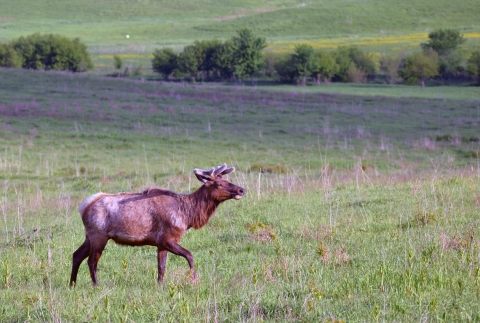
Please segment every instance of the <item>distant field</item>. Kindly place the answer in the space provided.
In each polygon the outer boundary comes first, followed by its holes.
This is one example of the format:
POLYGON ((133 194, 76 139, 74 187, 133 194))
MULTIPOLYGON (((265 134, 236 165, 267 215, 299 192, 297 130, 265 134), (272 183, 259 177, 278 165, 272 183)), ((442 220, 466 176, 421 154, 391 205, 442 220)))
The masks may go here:
POLYGON ((195 40, 216 38, 223 39, 229 38, 240 28, 249 27, 258 34, 267 38, 270 48, 277 50, 285 50, 300 42, 308 41, 316 47, 331 48, 344 44, 358 44, 371 52, 389 52, 408 51, 426 39, 426 33, 437 28, 456 28, 462 31, 469 40, 465 47, 478 47, 480 28, 478 21, 480 9, 476 0, 453 2, 445 0, 437 1, 382 1, 378 0, 360 1, 347 0, 314 2, 282 1, 184 1, 180 2, 139 0, 135 1, 81 1, 77 0, 54 2, 42 0, 33 2, 26 0, 0 0, 0 41, 4 42, 20 36, 36 32, 49 33, 58 33, 71 37, 78 37, 87 44, 94 56, 119 53, 148 55, 157 47, 169 46, 179 49, 195 40))

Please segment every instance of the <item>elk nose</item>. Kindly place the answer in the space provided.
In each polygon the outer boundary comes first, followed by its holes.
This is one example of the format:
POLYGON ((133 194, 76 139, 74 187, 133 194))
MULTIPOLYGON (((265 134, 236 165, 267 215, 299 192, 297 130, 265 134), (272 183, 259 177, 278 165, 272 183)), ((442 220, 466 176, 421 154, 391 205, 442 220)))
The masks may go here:
POLYGON ((244 195, 245 191, 243 188, 239 188, 238 190, 238 194, 240 195, 244 195))

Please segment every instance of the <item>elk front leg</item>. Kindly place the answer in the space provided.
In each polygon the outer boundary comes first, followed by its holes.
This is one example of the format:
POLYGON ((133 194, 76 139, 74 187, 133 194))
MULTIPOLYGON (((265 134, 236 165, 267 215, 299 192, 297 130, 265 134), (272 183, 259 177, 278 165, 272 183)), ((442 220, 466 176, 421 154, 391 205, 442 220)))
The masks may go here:
POLYGON ((158 282, 160 285, 163 281, 164 273, 165 273, 165 269, 167 258, 167 254, 168 254, 167 250, 165 250, 158 248, 158 282))
POLYGON ((177 255, 184 257, 187 261, 189 265, 192 275, 192 282, 193 284, 197 283, 198 279, 194 266, 194 262, 192 254, 186 249, 180 246, 177 242, 173 241, 170 241, 165 244, 165 249, 177 255))

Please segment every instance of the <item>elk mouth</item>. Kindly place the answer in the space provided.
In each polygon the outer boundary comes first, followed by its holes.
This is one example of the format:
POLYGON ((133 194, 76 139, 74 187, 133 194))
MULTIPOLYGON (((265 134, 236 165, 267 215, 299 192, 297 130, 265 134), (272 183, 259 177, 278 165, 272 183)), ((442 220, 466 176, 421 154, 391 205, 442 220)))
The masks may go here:
POLYGON ((242 198, 245 193, 245 190, 244 189, 239 187, 236 193, 233 197, 235 200, 238 200, 242 198))

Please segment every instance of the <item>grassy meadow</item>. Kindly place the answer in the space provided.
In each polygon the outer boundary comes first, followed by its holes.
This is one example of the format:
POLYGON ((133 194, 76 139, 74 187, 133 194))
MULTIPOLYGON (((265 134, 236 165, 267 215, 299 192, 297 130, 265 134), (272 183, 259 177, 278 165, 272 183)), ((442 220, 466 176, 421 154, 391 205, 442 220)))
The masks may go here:
POLYGON ((480 158, 480 96, 478 87, 431 84, 424 89, 414 86, 367 84, 335 84, 301 87, 259 81, 256 86, 242 84, 165 82, 151 73, 150 62, 153 49, 167 46, 179 51, 196 40, 229 38, 245 26, 267 39, 269 51, 291 51, 298 43, 307 43, 316 48, 333 49, 341 45, 357 45, 374 55, 418 51, 430 31, 440 28, 458 28, 468 40, 461 48, 466 53, 480 46, 480 7, 477 0, 379 1, 308 1, 277 0, 257 1, 81 0, 58 1, 0 0, 0 43, 38 32, 77 37, 87 45, 96 66, 90 75, 0 68, 0 322, 480 322, 480 158), (193 168, 207 169, 225 162, 237 168, 229 179, 247 190, 242 200, 225 202, 204 229, 188 231, 180 243, 193 253, 199 282, 192 286, 186 260, 169 254, 164 284, 158 286, 156 249, 152 247, 125 247, 109 242, 98 265, 99 287, 92 286, 86 261, 81 265, 75 289, 68 288, 73 253, 84 240, 84 230, 77 206, 95 192, 141 191, 147 188, 160 187, 188 194, 200 186, 192 172, 193 168), (118 78, 101 76, 113 72, 113 55, 120 55, 126 67, 142 67, 142 77, 118 78))
POLYGON ((296 322, 478 322, 480 277, 480 181, 479 145, 480 101, 473 96, 445 96, 443 87, 433 87, 417 98, 415 89, 371 95, 330 94, 289 87, 278 89, 238 85, 173 83, 141 79, 121 79, 63 73, 0 69, 0 322, 296 322), (248 190, 242 200, 224 202, 206 227, 186 233, 181 244, 193 253, 200 280, 192 287, 186 260, 169 254, 164 285, 158 286, 155 247, 122 247, 109 242, 98 265, 99 287, 92 287, 86 263, 81 264, 76 289, 68 289, 72 254, 84 240, 84 230, 77 208, 81 201, 95 192, 140 191, 149 187, 162 187, 187 194, 200 186, 191 169, 215 166, 225 162, 238 168, 230 180, 248 190))

